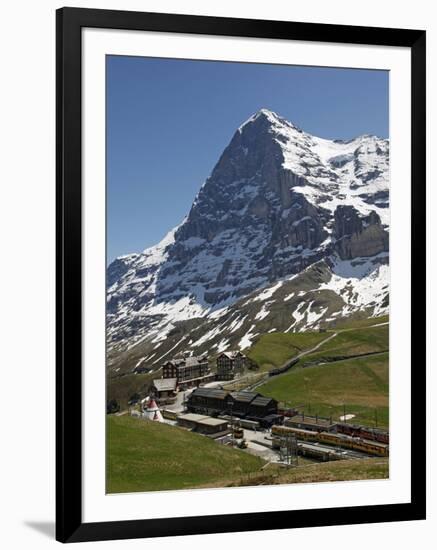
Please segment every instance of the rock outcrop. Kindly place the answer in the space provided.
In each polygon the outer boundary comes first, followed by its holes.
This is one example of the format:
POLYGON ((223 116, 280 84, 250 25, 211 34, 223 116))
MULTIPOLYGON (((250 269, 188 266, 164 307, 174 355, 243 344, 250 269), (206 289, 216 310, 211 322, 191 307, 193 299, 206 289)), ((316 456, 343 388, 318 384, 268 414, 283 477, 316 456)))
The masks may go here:
POLYGON ((348 260, 360 257, 365 257, 374 256, 383 252, 388 252, 389 248, 389 233, 382 226, 379 216, 374 212, 365 217, 360 217, 358 213, 353 206, 338 206, 334 215, 334 228, 333 233, 335 237, 334 247, 341 259, 348 260))

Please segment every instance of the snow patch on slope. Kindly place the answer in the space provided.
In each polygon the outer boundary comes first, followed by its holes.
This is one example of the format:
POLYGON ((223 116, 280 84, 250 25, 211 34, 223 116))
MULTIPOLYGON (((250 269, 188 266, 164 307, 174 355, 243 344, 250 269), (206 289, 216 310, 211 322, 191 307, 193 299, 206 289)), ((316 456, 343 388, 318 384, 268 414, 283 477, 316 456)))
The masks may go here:
POLYGON ((272 297, 275 292, 283 285, 284 281, 278 281, 276 284, 262 291, 256 296, 253 299, 253 301, 263 301, 267 300, 272 297))
POLYGON ((243 350, 251 346, 252 345, 252 341, 257 335, 257 333, 252 333, 252 332, 255 328, 256 324, 252 324, 248 332, 243 336, 239 342, 239 350, 243 350))
MULTIPOLYGON (((383 264, 376 264, 370 259, 364 258, 360 261, 356 260, 350 261, 337 261, 333 268, 332 276, 329 282, 323 283, 320 287, 321 290, 326 289, 334 291, 342 297, 346 304, 343 312, 347 315, 358 310, 364 310, 370 307, 374 307, 374 316, 384 315, 388 313, 389 306, 384 304, 389 291, 389 284, 390 270, 389 265, 383 264)), ((385 256, 382 253, 380 257, 385 256)))

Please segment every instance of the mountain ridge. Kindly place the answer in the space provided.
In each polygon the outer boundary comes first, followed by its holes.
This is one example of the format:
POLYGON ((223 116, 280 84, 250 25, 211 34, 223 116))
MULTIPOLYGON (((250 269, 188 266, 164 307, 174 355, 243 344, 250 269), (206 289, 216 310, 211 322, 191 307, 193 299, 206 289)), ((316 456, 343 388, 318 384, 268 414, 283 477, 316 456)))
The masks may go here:
MULTIPOLYGON (((178 326, 185 323, 187 332, 202 320, 204 326, 216 322, 215 315, 244 302, 244 298, 281 281, 288 287, 294 279, 316 264, 322 266, 327 280, 319 283, 327 285, 334 280, 330 288, 321 287, 320 292, 336 294, 335 303, 347 285, 334 278, 349 280, 335 273, 346 262, 351 272, 357 271, 356 266, 367 266, 359 277, 351 277, 349 294, 354 293, 353 288, 364 289, 360 281, 377 272, 374 296, 388 304, 388 207, 389 141, 368 134, 343 143, 312 136, 269 110, 261 109, 238 128, 209 176, 200 189, 187 216, 156 245, 138 253, 119 257, 108 266, 107 321, 108 349, 113 358, 142 342, 146 358, 155 349, 153 360, 168 351, 162 344, 178 326)), ((335 312, 324 306, 317 313, 307 306, 312 301, 302 295, 292 312, 293 300, 289 299, 283 314, 291 321, 298 317, 294 329, 315 328, 335 312)), ((382 309, 370 300, 348 300, 343 296, 337 310, 345 315, 366 310, 369 315, 382 309)), ((241 324, 246 336, 254 333, 253 324, 273 316, 265 309, 265 318, 260 310, 241 324)), ((241 347, 252 339, 243 335, 237 343, 233 337, 209 344, 221 349, 229 345, 241 347)), ((268 329, 285 329, 280 322, 268 329)), ((197 340, 190 339, 193 352, 197 340)))

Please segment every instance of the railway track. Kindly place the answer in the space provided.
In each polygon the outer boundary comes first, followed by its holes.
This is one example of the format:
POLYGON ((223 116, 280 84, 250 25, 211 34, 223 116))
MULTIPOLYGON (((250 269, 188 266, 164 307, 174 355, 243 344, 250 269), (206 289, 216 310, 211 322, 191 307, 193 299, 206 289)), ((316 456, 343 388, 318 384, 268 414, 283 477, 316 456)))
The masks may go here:
MULTIPOLYGON (((297 362, 303 357, 316 351, 323 345, 332 339, 336 337, 338 333, 336 332, 319 342, 318 344, 310 349, 305 350, 301 352, 291 359, 288 360, 280 366, 279 365, 278 370, 284 369, 285 371, 275 376, 275 378, 279 377, 289 371, 285 368, 291 363, 295 364, 297 362)), ((270 377, 269 372, 267 372, 264 377, 259 380, 254 384, 248 386, 243 389, 246 391, 252 391, 254 390, 266 382, 270 377)))

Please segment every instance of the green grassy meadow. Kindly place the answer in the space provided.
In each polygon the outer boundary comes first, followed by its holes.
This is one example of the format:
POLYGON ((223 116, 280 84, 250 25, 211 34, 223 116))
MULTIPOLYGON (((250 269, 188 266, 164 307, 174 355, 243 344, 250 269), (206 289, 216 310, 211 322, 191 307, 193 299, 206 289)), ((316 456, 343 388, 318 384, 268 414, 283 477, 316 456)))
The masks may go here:
POLYGON ((269 370, 270 368, 279 367, 285 362, 297 356, 300 352, 313 347, 327 338, 330 334, 315 332, 307 332, 303 333, 275 333, 265 334, 260 337, 250 349, 248 356, 259 365, 262 370, 269 370))
POLYGON ((262 459, 240 450, 223 446, 204 436, 177 427, 126 416, 115 416, 109 415, 107 421, 107 493, 185 489, 197 487, 209 483, 229 483, 233 480, 260 470, 264 463, 262 459))
POLYGON ((359 328, 363 328, 379 324, 388 323, 389 321, 389 315, 383 315, 383 316, 367 318, 363 319, 356 319, 347 317, 338 319, 332 327, 332 330, 347 330, 359 328))
POLYGON ((300 465, 301 460, 299 457, 299 464, 297 468, 279 469, 274 465, 269 465, 263 472, 249 475, 236 482, 231 482, 229 486, 273 485, 297 483, 308 483, 357 480, 378 479, 385 479, 389 477, 389 463, 387 458, 374 458, 354 460, 346 460, 318 463, 306 464, 300 465))
POLYGON ((108 416, 107 493, 114 493, 216 487, 229 487, 297 483, 356 480, 363 479, 380 479, 388 477, 388 460, 383 458, 374 458, 358 460, 346 460, 323 463, 313 463, 300 458, 298 467, 294 469, 283 469, 273 463, 261 470, 265 463, 262 459, 240 450, 222 446, 206 437, 175 427, 125 416, 108 416))
POLYGON ((346 414, 355 414, 354 422, 361 423, 371 426, 375 425, 375 410, 379 427, 388 427, 389 418, 388 365, 388 352, 378 355, 352 359, 292 370, 280 376, 271 379, 257 389, 261 394, 273 397, 280 401, 289 403, 293 406, 301 405, 306 414, 319 415, 336 419, 343 414, 345 404, 346 414))
POLYGON ((370 353, 387 352, 389 348, 389 330, 388 325, 356 329, 338 330, 336 336, 324 344, 317 350, 313 353, 306 356, 302 361, 303 364, 313 361, 326 359, 328 361, 332 359, 348 357, 370 353))
POLYGON ((332 417, 336 419, 344 413, 356 415, 352 421, 372 426, 388 427, 389 419, 388 395, 389 375, 388 349, 389 345, 389 325, 371 326, 388 322, 388 316, 344 323, 342 327, 323 333, 314 332, 281 334, 274 333, 261 336, 250 350, 249 356, 265 370, 278 366, 295 357, 302 351, 310 349, 336 332, 336 336, 323 343, 316 351, 304 355, 296 366, 286 373, 270 379, 256 389, 260 393, 296 407, 308 414, 332 417))

